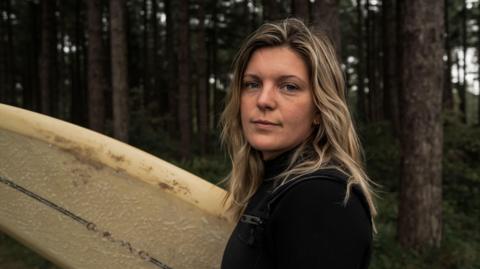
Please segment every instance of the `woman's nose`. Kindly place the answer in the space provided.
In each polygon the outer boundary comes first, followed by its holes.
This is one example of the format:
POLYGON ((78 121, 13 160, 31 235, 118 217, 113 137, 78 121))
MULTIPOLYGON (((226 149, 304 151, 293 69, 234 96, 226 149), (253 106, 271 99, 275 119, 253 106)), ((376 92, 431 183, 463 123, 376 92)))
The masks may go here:
POLYGON ((275 89, 274 85, 264 84, 257 98, 257 107, 261 110, 271 110, 275 108, 276 106, 276 99, 275 89))

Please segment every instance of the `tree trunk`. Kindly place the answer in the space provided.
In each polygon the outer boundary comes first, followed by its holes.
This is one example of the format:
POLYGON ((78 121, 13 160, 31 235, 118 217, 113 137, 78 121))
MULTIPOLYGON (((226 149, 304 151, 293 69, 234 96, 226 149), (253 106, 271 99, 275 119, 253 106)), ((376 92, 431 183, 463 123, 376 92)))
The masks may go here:
POLYGON ((452 111, 454 107, 453 95, 452 88, 452 78, 451 73, 452 59, 452 55, 450 43, 450 37, 449 18, 449 14, 448 12, 450 7, 448 0, 444 0, 444 6, 445 4, 444 13, 445 31, 446 35, 445 42, 445 53, 446 57, 445 72, 444 90, 443 97, 443 106, 444 110, 452 111))
POLYGON ((457 81, 455 87, 459 96, 461 95, 462 87, 463 87, 462 84, 460 77, 461 79, 461 71, 460 56, 458 50, 455 54, 455 64, 457 68, 456 69, 456 73, 457 81))
POLYGON ((336 50, 338 60, 341 60, 341 33, 339 13, 339 0, 316 0, 313 4, 312 18, 313 24, 315 30, 324 32, 332 42, 336 50))
POLYGON ((366 101, 367 105, 366 110, 366 118, 368 122, 374 121, 373 113, 372 112, 374 103, 375 85, 375 76, 374 61, 373 38, 375 34, 372 30, 372 20, 373 14, 370 9, 370 0, 366 0, 365 5, 366 14, 365 21, 365 33, 366 55, 365 59, 366 65, 366 72, 368 93, 366 97, 366 101))
POLYGON ((263 10, 263 21, 273 21, 277 20, 281 18, 281 14, 279 6, 280 4, 278 3, 274 0, 262 0, 263 10))
POLYGON ((377 13, 371 10, 377 7, 372 7, 369 0, 365 1, 365 8, 367 11, 367 16, 365 20, 366 28, 366 35, 365 35, 367 47, 367 53, 366 60, 368 84, 368 95, 367 99, 368 107, 368 113, 367 118, 369 122, 376 122, 383 119, 382 113, 383 111, 382 105, 383 101, 383 94, 380 87, 380 64, 378 51, 380 46, 377 41, 379 40, 376 28, 377 23, 377 13))
POLYGON ((174 25, 173 14, 175 14, 175 10, 170 0, 165 0, 166 28, 166 33, 165 42, 167 62, 167 68, 166 72, 167 76, 167 91, 168 105, 167 128, 172 136, 178 134, 173 130, 178 130, 177 123, 175 116, 177 113, 177 102, 178 87, 177 76, 177 61, 176 57, 177 53, 175 49, 176 48, 175 41, 176 37, 176 33, 174 25))
POLYGON ((217 98, 216 87, 218 74, 217 63, 217 49, 218 45, 217 32, 217 27, 218 23, 216 17, 217 19, 217 6, 215 5, 213 9, 212 14, 213 19, 212 26, 209 32, 209 56, 208 61, 209 91, 209 103, 208 107, 210 112, 209 123, 210 130, 215 130, 217 121, 216 109, 217 105, 216 102, 217 98), (212 83, 210 83, 210 77, 213 77, 212 83))
POLYGON ((365 96, 365 87, 364 83, 365 79, 365 58, 364 53, 365 49, 364 44, 365 37, 364 39, 363 21, 364 21, 362 9, 361 0, 356 0, 357 24, 357 40, 358 46, 357 50, 358 52, 357 75, 358 76, 357 81, 358 85, 357 94, 357 117, 359 121, 365 122, 366 118, 365 111, 366 113, 365 96))
POLYGON ((399 130, 398 91, 398 75, 396 72, 396 45, 395 4, 395 0, 383 0, 382 5, 383 15, 382 19, 383 19, 382 25, 383 29, 383 74, 384 104, 385 114, 392 124, 395 135, 398 135, 399 130))
POLYGON ((255 5, 254 2, 255 1, 248 1, 248 0, 243 2, 243 12, 245 20, 244 21, 245 24, 243 28, 244 28, 244 36, 248 36, 253 30, 252 29, 254 20, 252 19, 254 16, 254 12, 250 12, 249 4, 250 5, 255 5))
POLYGON ((7 58, 7 85, 5 93, 5 97, 6 101, 10 104, 15 105, 15 87, 16 69, 14 57, 15 55, 15 50, 13 36, 13 26, 12 19, 13 11, 11 5, 11 0, 6 0, 6 11, 8 15, 7 18, 7 48, 8 53, 7 58))
POLYGON ((27 50, 26 52, 28 56, 28 66, 25 70, 25 86, 22 93, 23 107, 30 110, 36 110, 35 93, 37 92, 38 82, 37 70, 38 64, 38 50, 39 38, 38 34, 39 30, 38 25, 38 5, 34 2, 29 2, 28 5, 29 23, 27 28, 30 32, 29 41, 26 46, 27 50))
POLYGON ((151 18, 152 28, 152 56, 150 62, 151 81, 150 86, 152 93, 151 97, 149 101, 151 102, 157 99, 159 95, 159 89, 157 89, 157 83, 160 72, 159 73, 160 67, 156 64, 164 61, 158 57, 159 46, 158 37, 159 39, 157 13, 158 15, 158 4, 156 0, 152 0, 152 14, 151 18))
POLYGON ((467 93, 468 87, 466 79, 467 65, 466 56, 468 43, 467 45, 467 36, 468 32, 467 25, 467 12, 466 1, 468 0, 463 0, 462 3, 462 48, 463 52, 462 63, 462 67, 463 71, 462 76, 462 85, 460 93, 460 104, 461 120, 465 123, 467 123, 467 93))
MULTIPOLYGON (((383 66, 382 56, 380 52, 382 51, 382 42, 383 38, 380 26, 382 23, 382 17, 379 11, 373 15, 372 21, 372 47, 373 73, 374 81, 373 79, 374 86, 373 99, 372 114, 375 121, 381 121, 385 119, 384 110, 384 102, 383 79, 383 75, 384 71, 383 66)), ((376 8, 380 8, 378 1, 376 7, 376 8)))
POLYGON ((196 56, 197 54, 198 82, 198 93, 197 97, 198 103, 198 125, 199 135, 200 149, 202 154, 206 154, 208 147, 208 95, 207 88, 208 84, 207 67, 207 53, 205 31, 205 0, 203 0, 198 2, 199 6, 198 15, 199 22, 198 29, 198 38, 197 49, 196 56))
POLYGON ((59 111, 59 106, 61 79, 61 71, 60 67, 61 62, 60 58, 63 53, 63 47, 61 39, 62 39, 62 34, 61 30, 59 26, 58 20, 61 16, 60 9, 59 11, 60 3, 56 1, 55 6, 54 14, 53 27, 53 33, 55 33, 52 40, 54 45, 52 47, 53 54, 52 63, 52 86, 49 93, 50 115, 55 117, 60 118, 59 111))
POLYGON ((178 88, 178 116, 180 131, 180 139, 181 143, 180 152, 181 157, 185 159, 189 159, 191 148, 190 149, 191 138, 191 112, 190 114, 191 103, 190 94, 191 96, 190 85, 189 38, 189 0, 183 0, 179 2, 178 27, 178 79, 179 83, 178 88))
MULTIPOLYGON (((5 28, 5 23, 3 19, 0 19, 0 102, 5 102, 6 104, 6 93, 5 91, 8 86, 7 85, 7 75, 8 69, 6 65, 7 61, 6 59, 8 54, 6 46, 4 40, 5 40, 4 33, 6 32, 5 28)), ((4 5, 6 3, 4 2, 0 2, 0 10, 2 13, 5 9, 4 5)))
POLYGON ((125 13, 126 9, 125 4, 125 0, 110 0, 110 23, 111 61, 112 83, 113 107, 113 134, 115 138, 128 143, 129 110, 128 101, 128 82, 127 59, 126 27, 125 22, 125 13))
POLYGON ((84 108, 88 104, 86 99, 82 76, 83 71, 81 57, 80 57, 83 52, 83 26, 81 22, 81 11, 85 8, 82 4, 83 0, 75 0, 75 24, 73 38, 73 44, 75 45, 76 49, 74 53, 72 53, 72 75, 71 112, 71 120, 76 124, 85 126, 85 118, 84 114, 86 114, 84 108))
POLYGON ((151 91, 150 84, 150 63, 149 65, 150 57, 149 34, 149 15, 148 6, 149 0, 143 0, 143 12, 144 10, 143 19, 143 88, 142 95, 139 99, 142 101, 140 105, 143 106, 148 103, 151 91))
MULTIPOLYGON (((250 14, 250 28, 248 29, 248 33, 250 33, 255 29, 258 27, 257 18, 258 15, 257 14, 254 10, 253 12, 249 12, 250 14)), ((259 6, 258 5, 257 1, 260 1, 258 0, 251 0, 251 2, 254 8, 254 9, 259 6)))
MULTIPOLYGON (((291 5, 292 3, 292 14, 296 17, 302 20, 307 24, 309 23, 310 17, 310 8, 309 10, 310 1, 308 0, 292 0, 291 5)), ((319 0, 317 0, 318 3, 319 0)))
POLYGON ((54 59, 56 58, 55 53, 56 49, 54 28, 55 20, 55 0, 43 0, 41 3, 41 39, 40 48, 39 65, 40 101, 40 111, 45 114, 50 114, 50 104, 49 100, 51 90, 55 84, 53 71, 54 59))
POLYGON ((398 220, 398 239, 402 246, 410 248, 419 249, 429 246, 440 246, 442 237, 442 154, 443 138, 441 112, 442 96, 443 82, 443 57, 444 53, 443 42, 444 27, 443 14, 443 1, 431 0, 401 0, 403 18, 401 22, 404 39, 403 41, 402 74, 403 88, 400 95, 402 104, 401 117, 401 169, 400 202, 398 220))
MULTIPOLYGON (((478 74, 478 78, 479 90, 477 93, 477 125, 480 126, 480 30, 477 34, 477 56, 478 74)), ((479 27, 480 29, 480 4, 478 7, 477 23, 477 27, 479 27)))
POLYGON ((102 1, 94 0, 87 0, 87 22, 88 44, 88 81, 87 79, 89 105, 88 110, 89 124, 89 128, 98 132, 104 133, 105 117, 105 103, 104 96, 107 85, 105 67, 105 50, 102 38, 102 1))

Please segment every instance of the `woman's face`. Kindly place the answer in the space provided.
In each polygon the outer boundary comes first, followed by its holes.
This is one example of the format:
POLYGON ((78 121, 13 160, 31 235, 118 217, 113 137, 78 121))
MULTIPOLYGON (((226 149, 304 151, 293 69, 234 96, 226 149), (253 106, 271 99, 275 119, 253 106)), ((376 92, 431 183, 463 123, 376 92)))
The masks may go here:
POLYGON ((307 67, 301 57, 288 47, 270 47, 256 50, 252 55, 244 73, 242 82, 241 103, 240 111, 243 131, 247 140, 252 147, 261 152, 264 160, 272 159, 280 154, 293 148, 298 145, 310 135, 314 119, 318 116, 315 110, 308 74, 307 67))

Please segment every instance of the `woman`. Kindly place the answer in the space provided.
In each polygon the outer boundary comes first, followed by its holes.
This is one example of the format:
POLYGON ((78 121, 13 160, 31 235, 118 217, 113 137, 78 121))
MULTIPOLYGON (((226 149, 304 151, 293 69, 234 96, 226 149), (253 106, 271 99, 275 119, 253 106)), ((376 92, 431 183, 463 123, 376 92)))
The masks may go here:
POLYGON ((232 170, 228 180, 228 191, 232 201, 230 209, 238 221, 225 250, 222 262, 222 269, 245 268, 367 268, 371 253, 373 224, 372 219, 376 213, 372 198, 371 184, 361 165, 360 146, 345 100, 342 72, 336 59, 335 51, 326 38, 314 34, 298 19, 287 19, 281 22, 264 24, 246 40, 235 58, 233 78, 222 119, 222 138, 231 156, 232 170))

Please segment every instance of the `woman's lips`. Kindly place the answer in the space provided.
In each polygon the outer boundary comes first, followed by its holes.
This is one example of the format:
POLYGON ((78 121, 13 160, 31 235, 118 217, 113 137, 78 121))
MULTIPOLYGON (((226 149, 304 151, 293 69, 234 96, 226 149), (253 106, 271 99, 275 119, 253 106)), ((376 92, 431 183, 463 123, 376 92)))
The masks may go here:
POLYGON ((273 122, 266 120, 253 120, 251 121, 256 127, 263 128, 270 128, 278 126, 281 124, 273 122))

